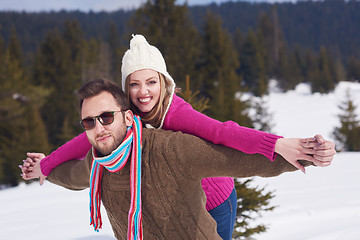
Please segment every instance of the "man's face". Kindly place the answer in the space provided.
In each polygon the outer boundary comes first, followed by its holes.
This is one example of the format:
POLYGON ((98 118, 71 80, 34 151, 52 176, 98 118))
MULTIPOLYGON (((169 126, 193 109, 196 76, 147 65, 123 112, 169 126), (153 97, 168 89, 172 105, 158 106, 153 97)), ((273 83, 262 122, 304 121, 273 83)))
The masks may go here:
MULTIPOLYGON (((94 128, 86 131, 87 136, 89 141, 98 151, 104 155, 108 155, 120 145, 124 138, 126 134, 127 127, 132 125, 132 112, 130 110, 123 112, 115 112, 114 116, 114 120, 111 124, 107 125, 102 125, 96 118, 96 123, 94 128)), ((84 100, 82 105, 81 114, 82 119, 89 117, 94 117, 99 115, 105 112, 117 111, 121 111, 120 106, 116 102, 115 98, 108 92, 103 91, 99 94, 95 96, 85 99, 84 100)))

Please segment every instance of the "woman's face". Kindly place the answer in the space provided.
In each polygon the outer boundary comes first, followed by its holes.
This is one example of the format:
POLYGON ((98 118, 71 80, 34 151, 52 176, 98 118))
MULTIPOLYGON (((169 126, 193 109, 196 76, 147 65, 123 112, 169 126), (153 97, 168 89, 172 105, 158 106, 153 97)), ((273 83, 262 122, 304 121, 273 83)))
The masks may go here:
POLYGON ((146 113, 151 111, 158 102, 160 97, 160 81, 158 72, 148 69, 142 69, 144 70, 139 70, 131 74, 129 78, 129 93, 131 102, 142 112, 146 113))

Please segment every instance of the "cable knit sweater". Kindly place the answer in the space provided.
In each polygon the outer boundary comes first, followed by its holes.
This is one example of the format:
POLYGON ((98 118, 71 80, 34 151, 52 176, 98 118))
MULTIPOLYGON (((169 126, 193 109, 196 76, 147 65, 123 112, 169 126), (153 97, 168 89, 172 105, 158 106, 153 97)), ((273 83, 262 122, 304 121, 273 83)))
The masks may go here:
MULTIPOLYGON (((191 105, 186 102, 181 98, 174 94, 172 102, 164 120, 163 129, 167 130, 180 131, 196 136, 216 144, 227 146, 249 154, 259 153, 271 160, 275 159, 276 155, 274 149, 276 141, 280 136, 275 135, 240 126, 236 123, 232 121, 222 122, 213 119, 193 109, 191 105)), ((91 147, 84 132, 77 137, 66 143, 41 161, 41 170, 44 175, 49 175, 53 168, 66 161, 73 159, 83 159, 91 147)), ((207 178, 202 180, 203 189, 207 197, 206 209, 210 210, 222 204, 230 195, 234 187, 234 182, 233 178, 225 177, 207 178)))
MULTIPOLYGON (((209 177, 229 176, 234 177, 247 177, 256 176, 269 177, 278 175, 286 171, 293 171, 298 170, 279 155, 273 162, 269 161, 263 156, 259 154, 245 154, 234 149, 210 143, 194 136, 177 132, 149 129, 143 129, 142 166, 142 196, 143 228, 144 240, 163 239, 221 239, 216 232, 216 223, 205 208, 206 198, 202 190, 201 179, 209 177)), ((129 165, 116 173, 110 173, 104 170, 102 181, 102 200, 114 232, 117 239, 126 239, 127 231, 127 220, 130 202, 129 165)), ((62 164, 54 169, 48 177, 49 181, 73 190, 81 190, 89 187, 89 177, 92 158, 90 150, 85 160, 81 161, 73 160, 62 164)), ((84 198, 84 204, 89 203, 84 198)))

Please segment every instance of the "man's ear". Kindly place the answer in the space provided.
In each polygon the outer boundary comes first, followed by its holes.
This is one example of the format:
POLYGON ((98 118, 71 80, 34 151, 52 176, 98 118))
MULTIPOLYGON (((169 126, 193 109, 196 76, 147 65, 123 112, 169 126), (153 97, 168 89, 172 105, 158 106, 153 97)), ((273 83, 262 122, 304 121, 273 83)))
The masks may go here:
POLYGON ((124 116, 126 125, 128 127, 132 126, 133 120, 133 112, 130 110, 128 110, 124 112, 124 116))

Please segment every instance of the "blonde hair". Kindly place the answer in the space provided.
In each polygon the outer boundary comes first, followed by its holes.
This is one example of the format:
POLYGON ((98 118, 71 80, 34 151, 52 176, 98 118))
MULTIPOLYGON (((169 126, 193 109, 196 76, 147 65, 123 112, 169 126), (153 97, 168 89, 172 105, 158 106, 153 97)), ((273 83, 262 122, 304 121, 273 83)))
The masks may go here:
POLYGON ((141 116, 141 119, 144 124, 149 124, 153 127, 155 128, 159 128, 163 119, 170 100, 171 90, 172 83, 162 74, 158 72, 157 72, 159 76, 160 82, 160 95, 159 100, 158 102, 150 112, 146 113, 142 113, 132 102, 130 98, 129 89, 130 74, 127 76, 125 84, 125 94, 130 104, 130 109, 136 114, 141 116))

